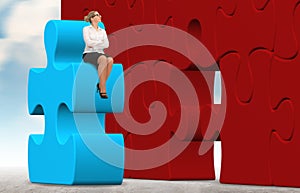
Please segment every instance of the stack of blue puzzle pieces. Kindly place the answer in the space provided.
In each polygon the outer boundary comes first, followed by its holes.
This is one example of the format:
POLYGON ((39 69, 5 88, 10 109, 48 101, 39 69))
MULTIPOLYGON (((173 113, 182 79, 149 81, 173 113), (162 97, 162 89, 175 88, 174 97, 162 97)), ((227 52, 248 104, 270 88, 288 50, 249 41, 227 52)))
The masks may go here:
MULTIPOLYGON (((48 63, 46 68, 32 68, 29 73, 28 88, 28 106, 30 115, 45 115, 45 127, 44 134, 33 134, 29 136, 28 149, 28 159, 29 177, 31 182, 39 183, 62 184, 121 184, 123 180, 124 166, 124 140, 122 134, 105 134, 105 113, 122 113, 124 106, 124 79, 123 68, 121 64, 114 64, 112 70, 111 74, 107 81, 107 92, 110 99, 101 99, 96 91, 96 85, 99 81, 96 69, 92 65, 82 62, 82 54, 85 45, 83 40, 82 29, 89 23, 82 21, 52 20, 47 23, 45 29, 44 40, 48 63)), ((100 27, 104 28, 103 22, 100 27)))

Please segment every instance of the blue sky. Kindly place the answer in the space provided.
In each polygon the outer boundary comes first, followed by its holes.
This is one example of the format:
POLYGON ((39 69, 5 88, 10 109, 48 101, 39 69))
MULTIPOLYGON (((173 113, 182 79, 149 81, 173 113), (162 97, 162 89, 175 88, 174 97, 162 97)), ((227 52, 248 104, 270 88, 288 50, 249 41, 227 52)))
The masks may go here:
POLYGON ((43 37, 44 27, 48 20, 55 19, 60 19, 60 0, 45 0, 41 1, 35 0, 1 0, 0 5, 0 96, 0 166, 27 166, 27 141, 30 133, 43 133, 44 127, 44 120, 42 116, 29 116, 27 108, 27 82, 29 69, 33 67, 46 67, 46 55, 44 50, 43 37))

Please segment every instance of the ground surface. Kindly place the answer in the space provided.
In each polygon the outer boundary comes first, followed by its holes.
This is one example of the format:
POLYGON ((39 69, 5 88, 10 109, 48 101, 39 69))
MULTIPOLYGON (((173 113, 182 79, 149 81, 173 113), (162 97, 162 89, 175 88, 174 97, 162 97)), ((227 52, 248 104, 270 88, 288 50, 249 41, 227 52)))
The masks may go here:
POLYGON ((88 192, 95 193, 119 193, 123 192, 138 193, 190 193, 188 192, 195 193, 238 193, 242 192, 249 193, 255 192, 264 193, 273 193, 300 192, 300 188, 271 187, 257 186, 235 185, 221 184, 217 181, 160 181, 146 180, 124 179, 123 184, 116 186, 100 186, 96 185, 90 186, 75 186, 55 185, 33 184, 29 182, 27 170, 23 168, 0 168, 0 193, 47 193, 45 192, 66 193, 88 192))

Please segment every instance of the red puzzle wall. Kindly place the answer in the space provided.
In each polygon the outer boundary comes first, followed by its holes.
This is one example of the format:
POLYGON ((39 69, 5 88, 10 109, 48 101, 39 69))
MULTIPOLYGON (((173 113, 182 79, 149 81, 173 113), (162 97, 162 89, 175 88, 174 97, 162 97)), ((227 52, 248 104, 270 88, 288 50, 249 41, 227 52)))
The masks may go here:
MULTIPOLYGON (((222 104, 226 103, 226 113, 223 127, 218 138, 222 143, 222 163, 220 182, 227 183, 290 186, 300 187, 300 127, 299 123, 300 108, 300 91, 296 85, 299 81, 300 57, 299 53, 300 33, 300 0, 217 0, 213 1, 199 0, 192 0, 184 2, 177 0, 79 0, 75 1, 67 0, 62 0, 62 19, 82 20, 89 10, 98 10, 106 27, 107 34, 111 34, 126 27, 142 24, 163 24, 181 29, 192 35, 204 44, 217 62, 224 80, 223 91, 226 87, 226 99, 222 94, 222 104)), ((181 179, 214 179, 213 152, 213 146, 203 155, 199 155, 198 151, 200 146, 216 138, 211 135, 205 137, 209 119, 217 116, 222 105, 214 105, 209 90, 209 84, 213 84, 213 78, 214 70, 218 68, 214 64, 208 68, 203 68, 200 73, 192 62, 184 56, 170 49, 154 46, 146 46, 129 49, 115 57, 115 61, 123 64, 125 70, 135 65, 142 68, 144 73, 150 73, 154 80, 158 73, 136 63, 147 60, 156 60, 157 66, 161 62, 167 62, 178 68, 191 81, 200 102, 196 108, 193 104, 182 106, 176 93, 165 84, 158 81, 147 81, 135 88, 130 94, 129 107, 131 115, 124 113, 119 116, 127 117, 128 121, 135 120, 140 123, 147 123, 150 119, 151 102, 158 100, 162 102, 167 110, 166 120, 157 131, 147 135, 142 135, 131 132, 123 126, 116 122, 114 115, 107 115, 106 122, 109 132, 123 133, 125 138, 126 152, 126 166, 138 166, 143 159, 137 154, 130 150, 145 150, 152 149, 165 143, 173 137, 180 120, 187 120, 186 127, 188 132, 189 121, 195 111, 200 108, 199 125, 194 137, 190 138, 186 148, 174 159, 158 167, 140 170, 126 167, 125 177, 139 178, 176 180, 181 179), (205 78, 206 74, 212 80, 206 85, 205 78), (183 112, 191 113, 188 117, 181 117, 183 112)), ((125 86, 130 88, 132 74, 128 72, 125 76, 125 86)), ((185 143, 187 139, 176 136, 177 143, 185 143)), ((178 147, 171 144, 166 154, 170 153, 178 147)), ((156 156, 144 158, 156 160, 156 156)), ((137 29, 137 34, 144 29, 137 29)), ((171 73, 165 75, 172 77, 171 73)))

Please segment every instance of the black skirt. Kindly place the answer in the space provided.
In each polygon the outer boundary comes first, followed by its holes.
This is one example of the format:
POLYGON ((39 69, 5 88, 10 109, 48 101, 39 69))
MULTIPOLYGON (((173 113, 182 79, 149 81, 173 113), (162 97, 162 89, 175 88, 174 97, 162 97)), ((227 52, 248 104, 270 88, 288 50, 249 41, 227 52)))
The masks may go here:
POLYGON ((84 62, 92 64, 97 68, 98 68, 98 64, 99 66, 98 61, 97 63, 99 57, 103 55, 107 57, 107 58, 109 57, 111 57, 106 54, 95 52, 91 52, 89 53, 84 53, 82 57, 84 61, 84 62))

